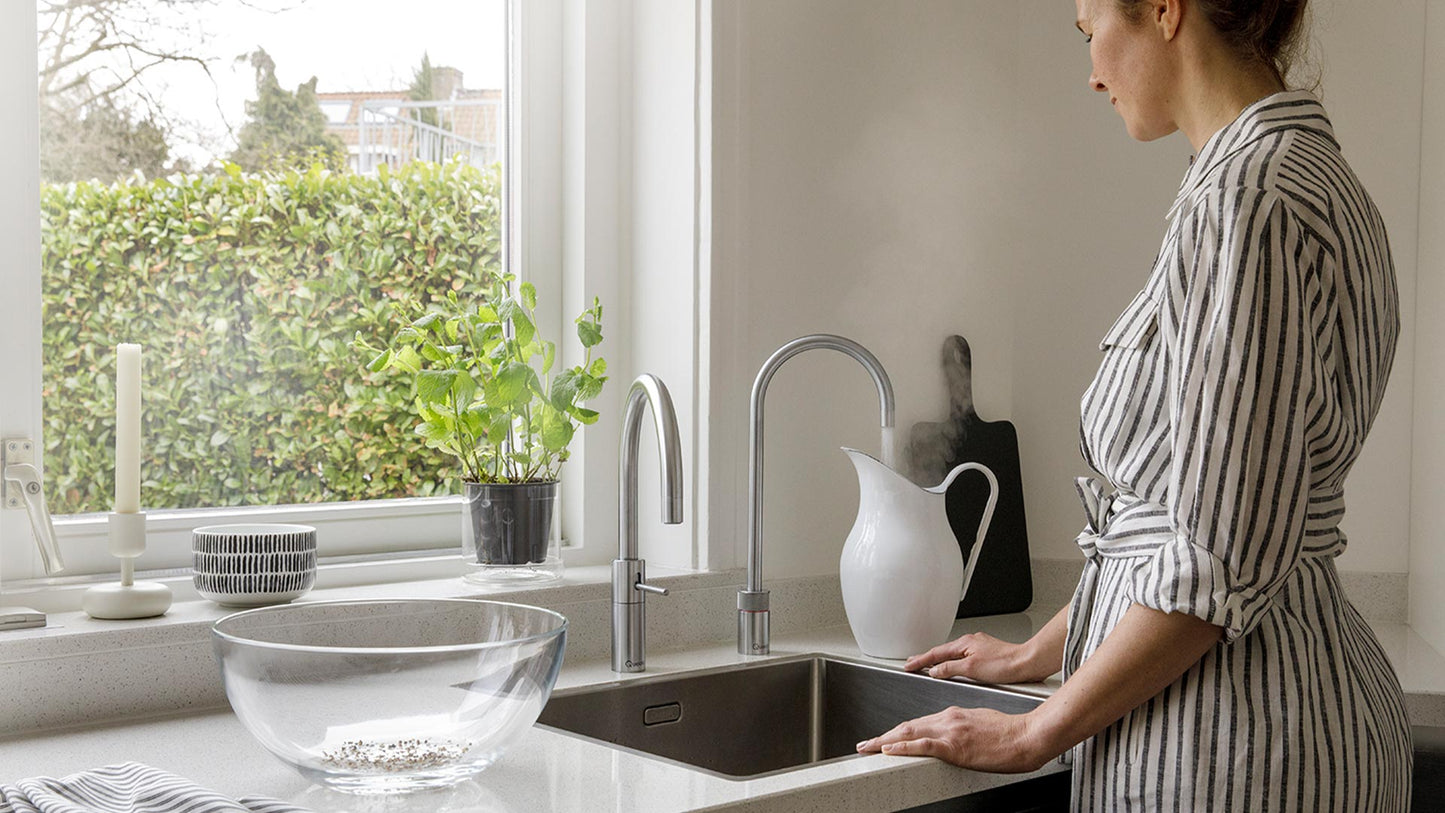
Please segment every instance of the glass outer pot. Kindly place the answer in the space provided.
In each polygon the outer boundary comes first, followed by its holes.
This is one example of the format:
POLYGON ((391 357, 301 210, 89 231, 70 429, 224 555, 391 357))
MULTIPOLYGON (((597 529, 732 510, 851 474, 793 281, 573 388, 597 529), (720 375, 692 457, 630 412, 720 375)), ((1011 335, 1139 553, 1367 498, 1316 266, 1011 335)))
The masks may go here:
POLYGON ((311 781, 336 790, 354 793, 396 793, 451 785, 485 770, 534 723, 550 696, 564 656, 567 621, 560 613, 527 605, 463 599, 367 599, 277 605, 235 613, 215 622, 211 632, 227 696, 239 720, 266 749, 311 781))
POLYGON ((563 572, 559 534, 555 531, 557 511, 558 481, 530 483, 483 483, 467 482, 463 484, 463 546, 464 580, 478 584, 542 583, 560 579, 563 572))

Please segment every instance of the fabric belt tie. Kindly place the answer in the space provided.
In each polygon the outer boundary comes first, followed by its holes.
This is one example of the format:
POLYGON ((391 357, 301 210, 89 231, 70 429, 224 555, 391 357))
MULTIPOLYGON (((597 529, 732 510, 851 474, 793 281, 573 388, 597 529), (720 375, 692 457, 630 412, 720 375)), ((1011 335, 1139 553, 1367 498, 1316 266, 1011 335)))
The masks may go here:
POLYGON ((1075 483, 1086 517, 1086 527, 1075 540, 1085 556, 1085 564, 1071 604, 1068 619, 1063 674, 1065 681, 1082 661, 1087 621, 1091 615, 1100 572, 1098 542, 1106 528, 1116 494, 1106 490, 1104 482, 1094 477, 1077 477, 1075 483))
POLYGON ((1078 538, 1077 542, 1087 557, 1094 558, 1097 554, 1097 540, 1104 533, 1116 494, 1111 491, 1106 493, 1104 483, 1096 477, 1078 477, 1075 484, 1086 515, 1086 529, 1078 538))
MULTIPOLYGON (((1063 674, 1066 680, 1082 661, 1086 646, 1089 621, 1093 613, 1103 560, 1107 558, 1134 558, 1150 556, 1162 546, 1177 543, 1177 536, 1158 515, 1158 511, 1132 495, 1115 491, 1100 477, 1078 477, 1075 484, 1084 510, 1087 525, 1075 540, 1085 557, 1085 564, 1069 610, 1063 674)), ((1343 493, 1322 492, 1310 494, 1306 520, 1306 544, 1297 554, 1301 560, 1316 559, 1331 562, 1343 547, 1344 537, 1338 530, 1338 522, 1344 511, 1343 493)))

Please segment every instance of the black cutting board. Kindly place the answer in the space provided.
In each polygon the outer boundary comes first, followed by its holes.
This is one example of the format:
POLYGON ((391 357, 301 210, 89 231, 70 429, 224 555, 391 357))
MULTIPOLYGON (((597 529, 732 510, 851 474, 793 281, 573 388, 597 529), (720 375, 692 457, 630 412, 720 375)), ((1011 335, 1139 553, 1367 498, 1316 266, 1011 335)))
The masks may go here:
MULTIPOLYGON (((969 590, 958 608, 957 618, 1017 612, 1027 609, 1032 601, 1032 584, 1016 429, 1009 421, 984 421, 974 409, 971 376, 971 351, 964 337, 953 335, 944 341, 942 363, 949 394, 949 417, 946 421, 917 423, 910 430, 909 447, 915 479, 923 486, 937 485, 958 463, 977 462, 991 469, 999 484, 998 501, 977 562, 969 590)), ((989 495, 989 486, 983 474, 968 470, 955 479, 945 495, 948 520, 967 563, 989 495)))

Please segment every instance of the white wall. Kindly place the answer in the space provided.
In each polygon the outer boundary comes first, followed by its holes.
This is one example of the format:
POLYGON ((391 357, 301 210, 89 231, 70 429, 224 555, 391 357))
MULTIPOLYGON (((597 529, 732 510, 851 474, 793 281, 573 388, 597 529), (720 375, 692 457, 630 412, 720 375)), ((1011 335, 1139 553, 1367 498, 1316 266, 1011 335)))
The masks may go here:
POLYGON ((1400 289, 1402 332, 1386 401, 1347 485, 1348 514, 1343 524, 1351 546, 1338 562, 1342 570, 1403 572, 1409 569, 1412 443, 1411 420, 1415 411, 1416 287, 1419 278, 1421 119, 1423 102, 1424 26, 1427 5, 1440 6, 1439 0, 1390 0, 1381 4, 1334 0, 1316 4, 1315 51, 1321 61, 1324 100, 1347 158, 1371 193, 1387 224, 1400 289))
POLYGON ((1419 327, 1416 348, 1416 408, 1414 418, 1414 450, 1409 575, 1411 625, 1439 651, 1445 651, 1445 604, 1438 599, 1445 593, 1445 500, 1441 500, 1441 484, 1445 474, 1445 377, 1445 10, 1437 3, 1428 12, 1425 29, 1427 37, 1424 96, 1424 118, 1421 137, 1421 189, 1419 219, 1419 247, 1420 269, 1416 315, 1419 327))
MULTIPOLYGON (((1072 539, 1082 522, 1071 479, 1085 472, 1077 451, 1077 401, 1098 362, 1097 339, 1147 277, 1189 149, 1181 135, 1143 146, 1130 140, 1110 108, 1087 88, 1088 48, 1073 26, 1073 8, 1058 1, 919 0, 885 4, 862 0, 719 0, 716 12, 712 324, 711 535, 734 540, 734 562, 745 559, 746 403, 752 376, 771 350, 799 334, 818 331, 843 333, 869 346, 888 368, 898 395, 899 426, 941 418, 946 407, 937 358, 941 340, 957 331, 974 346, 976 400, 984 418, 1009 418, 1019 429, 1032 551, 1045 557, 1076 557, 1072 539)), ((863 370, 841 356, 812 352, 789 362, 774 380, 767 402, 765 572, 771 576, 832 572, 856 508, 856 482, 837 445, 878 449, 875 394, 863 370)), ((1341 142, 1389 223, 1406 314, 1412 311, 1415 281, 1424 0, 1403 0, 1387 15, 1374 4, 1320 1, 1317 30, 1326 96, 1341 142)), ((1409 316, 1384 413, 1350 484, 1348 569, 1399 572, 1408 567, 1413 323, 1409 316)), ((711 565, 731 564, 715 552, 711 565)))
MULTIPOLYGON (((745 559, 747 403, 752 378, 769 353, 787 340, 812 332, 843 333, 870 348, 889 370, 897 396, 899 426, 936 417, 946 406, 938 359, 943 338, 958 331, 974 345, 978 407, 985 416, 1007 415, 1014 381, 1012 326, 1016 289, 1014 223, 1026 216, 1009 182, 1023 156, 1010 144, 1017 91, 1010 80, 1015 12, 1011 4, 941 0, 900 4, 822 0, 719 3, 715 85, 715 197, 712 414, 713 538, 734 538, 737 563, 745 559)), ((857 484, 840 444, 879 451, 877 395, 864 369, 840 354, 817 350, 794 358, 774 377, 767 400, 765 575, 833 572, 856 508, 857 484)))

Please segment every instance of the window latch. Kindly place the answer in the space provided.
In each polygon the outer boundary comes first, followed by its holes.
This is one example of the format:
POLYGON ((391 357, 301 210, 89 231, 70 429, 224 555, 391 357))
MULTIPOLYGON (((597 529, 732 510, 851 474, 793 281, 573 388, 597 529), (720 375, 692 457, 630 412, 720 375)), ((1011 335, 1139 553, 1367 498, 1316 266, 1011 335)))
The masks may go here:
POLYGON ((4 494, 4 506, 6 510, 23 508, 27 511, 34 536, 38 543, 46 573, 52 575, 64 571, 64 563, 58 546, 52 521, 44 497, 38 469, 34 465, 34 442, 28 439, 5 439, 0 457, 0 462, 3 466, 4 494))

